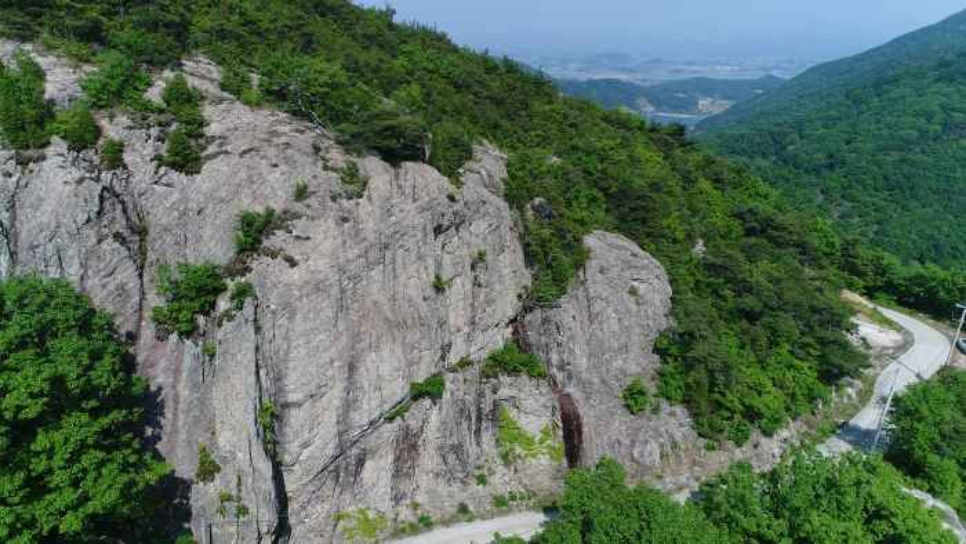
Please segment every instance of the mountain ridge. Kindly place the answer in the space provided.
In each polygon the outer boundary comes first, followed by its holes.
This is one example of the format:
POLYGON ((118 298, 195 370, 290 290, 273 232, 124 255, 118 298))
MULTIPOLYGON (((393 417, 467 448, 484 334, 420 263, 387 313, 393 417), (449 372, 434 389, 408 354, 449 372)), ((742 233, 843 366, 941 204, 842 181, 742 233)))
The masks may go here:
POLYGON ((736 122, 744 116, 769 107, 778 102, 804 98, 814 93, 847 86, 857 79, 878 76, 880 71, 898 70, 905 64, 922 64, 948 54, 966 51, 963 37, 966 33, 966 9, 937 23, 896 38, 880 46, 856 55, 810 68, 771 94, 737 106, 725 114, 706 120, 698 126, 699 132, 723 127, 736 122), (930 55, 923 55, 923 47, 930 51, 930 55), (820 89, 811 89, 816 84, 820 89))
POLYGON ((963 268, 961 256, 966 250, 966 230, 957 219, 966 203, 961 165, 966 159, 966 151, 958 144, 966 126, 966 11, 857 56, 816 67, 765 96, 740 104, 718 117, 706 120, 698 128, 698 139, 708 147, 745 163, 752 171, 770 181, 803 207, 818 209, 836 218, 843 232, 869 240, 908 261, 963 268))

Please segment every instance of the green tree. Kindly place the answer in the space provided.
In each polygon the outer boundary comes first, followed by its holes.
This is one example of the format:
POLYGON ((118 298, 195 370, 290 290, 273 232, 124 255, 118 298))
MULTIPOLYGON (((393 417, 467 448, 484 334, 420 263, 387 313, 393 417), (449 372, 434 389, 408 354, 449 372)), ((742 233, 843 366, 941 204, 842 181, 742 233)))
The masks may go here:
POLYGON ((903 394, 897 397, 893 405, 891 417, 892 426, 887 458, 902 470, 919 481, 929 490, 961 511, 966 507, 966 498, 963 494, 963 479, 966 475, 966 395, 966 371, 946 370, 930 381, 915 385, 903 394))
POLYGON ((731 542, 748 544, 798 542, 822 543, 861 542, 890 544, 897 543, 954 543, 956 538, 943 528, 936 513, 926 508, 903 490, 903 482, 897 471, 879 459, 854 454, 838 459, 826 458, 816 454, 799 453, 764 475, 756 475, 747 464, 736 465, 726 473, 702 486, 697 503, 711 521, 730 537, 731 542))
POLYGON ((48 143, 49 137, 47 126, 52 116, 52 106, 44 99, 45 74, 42 68, 26 52, 18 51, 14 57, 14 67, 10 68, 0 63, 0 135, 5 142, 12 147, 19 150, 44 147, 48 143))
POLYGON ((108 109, 118 105, 142 107, 144 103, 143 93, 150 87, 150 77, 145 73, 127 56, 116 51, 107 51, 98 56, 98 69, 83 80, 81 86, 92 108, 99 109, 108 109))
POLYGON ((658 491, 645 485, 630 487, 626 484, 624 469, 613 460, 604 459, 593 469, 577 469, 568 474, 564 494, 559 503, 560 516, 549 523, 543 532, 531 541, 537 544, 574 544, 583 542, 617 544, 695 544, 720 542, 718 533, 699 511, 689 505, 679 505, 658 491))
POLYGON ((129 356, 108 315, 92 308, 89 301, 64 281, 24 277, 0 281, 0 467, 0 540, 7 542, 100 542, 121 539, 129 528, 149 515, 147 492, 169 472, 155 454, 149 453, 140 437, 145 422, 141 407, 147 390, 144 381, 135 377, 129 356))
POLYGON ((76 152, 94 148, 100 139, 101 131, 88 105, 81 100, 70 108, 58 113, 54 125, 54 132, 65 140, 70 150, 76 152))
POLYGON ((204 126, 204 120, 201 110, 202 97, 200 93, 190 86, 183 74, 178 73, 166 84, 162 94, 162 99, 167 109, 175 118, 179 124, 191 137, 201 137, 204 126))
POLYGON ((179 263, 174 272, 167 266, 158 267, 158 292, 165 299, 165 304, 153 307, 151 317, 162 332, 177 333, 184 337, 193 334, 197 328, 196 317, 211 314, 215 308, 218 297, 228 289, 220 267, 212 263, 191 264, 187 263, 179 263))
POLYGON ((427 159, 426 155, 429 144, 429 136, 425 126, 418 117, 392 108, 382 108, 360 115, 358 119, 349 124, 344 124, 339 127, 342 135, 341 142, 352 150, 357 151, 371 150, 390 163, 397 165, 405 161, 423 161, 427 159))
POLYGON ((261 249, 264 240, 278 224, 278 218, 273 208, 268 207, 262 212, 244 211, 240 214, 235 235, 235 241, 236 253, 241 254, 254 253, 261 249))
POLYGON ((196 175, 200 173, 203 165, 201 153, 197 145, 187 130, 179 127, 170 133, 167 138, 165 154, 160 159, 160 164, 177 171, 189 175, 196 175))
POLYGON ((109 138, 104 143, 101 153, 101 163, 104 168, 112 170, 121 168, 125 166, 124 155, 125 145, 123 141, 109 138))

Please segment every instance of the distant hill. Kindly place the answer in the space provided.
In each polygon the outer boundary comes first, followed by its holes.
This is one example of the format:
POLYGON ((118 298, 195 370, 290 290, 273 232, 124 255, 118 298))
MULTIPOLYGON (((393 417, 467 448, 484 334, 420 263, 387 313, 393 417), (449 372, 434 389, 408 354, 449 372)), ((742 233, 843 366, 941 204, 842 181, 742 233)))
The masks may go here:
POLYGON ((696 116, 701 118, 723 111, 734 104, 751 99, 780 86, 785 80, 774 76, 765 76, 757 79, 729 80, 702 77, 674 81, 648 86, 617 79, 600 79, 583 81, 561 80, 557 83, 566 94, 591 100, 609 109, 625 107, 639 113, 647 115, 664 113, 696 116))
POLYGON ((770 93, 741 104, 698 125, 699 137, 714 149, 739 158, 801 202, 829 210, 848 231, 865 236, 908 259, 932 261, 962 267, 966 259, 966 224, 960 217, 966 206, 966 89, 966 11, 936 24, 909 34, 860 55, 815 67, 770 93))

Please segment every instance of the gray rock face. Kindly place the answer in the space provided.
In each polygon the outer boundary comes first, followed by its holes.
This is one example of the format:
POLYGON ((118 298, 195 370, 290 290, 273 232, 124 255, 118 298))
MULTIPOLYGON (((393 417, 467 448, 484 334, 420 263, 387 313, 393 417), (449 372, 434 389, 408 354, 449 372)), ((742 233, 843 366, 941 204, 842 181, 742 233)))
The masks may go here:
MULTIPOLYGON (((628 240, 599 232, 586 238, 592 260, 558 307, 524 315, 520 296, 530 283, 513 214, 501 197, 506 158, 493 149, 480 146, 457 187, 429 166, 411 163, 394 168, 374 158, 350 159, 327 134, 281 113, 243 106, 217 90, 217 67, 199 60, 184 65, 190 82, 207 93, 205 166, 197 177, 159 167, 152 158, 164 150, 163 131, 118 114, 99 120, 106 135, 125 141, 125 170, 102 171, 94 152, 72 153, 56 137, 41 159, 24 166, 7 150, 0 150, 0 276, 31 272, 67 278, 117 317, 119 329, 132 340, 141 373, 149 379, 156 401, 151 431, 159 449, 186 485, 194 478, 203 444, 222 468, 213 482, 190 485, 191 526, 200 543, 340 542, 352 536, 362 516, 394 526, 427 515, 443 521, 468 508, 477 514, 492 509, 493 497, 519 490, 542 496, 559 491, 567 464, 558 454, 564 440, 570 465, 588 464, 606 455, 618 458, 638 477, 664 476, 661 486, 687 489, 701 471, 712 471, 741 456, 767 463, 780 442, 754 442, 741 451, 706 452, 682 409, 660 405, 657 412, 631 417, 618 397, 630 379, 641 377, 653 386, 658 362, 652 351, 654 339, 667 326, 671 291, 661 266, 628 240), (159 302, 156 272, 161 264, 209 261, 226 265, 235 257, 234 234, 240 212, 268 207, 289 212, 290 222, 266 241, 267 252, 253 261, 246 275, 258 294, 232 319, 204 318, 197 338, 159 338, 148 315, 159 302), (514 337, 546 359, 552 379, 482 378, 478 361, 514 337), (446 391, 441 401, 420 400, 396 419, 411 384, 441 372, 446 391), (339 171, 354 160, 369 182, 361 198, 345 199, 339 171), (502 459, 514 434, 528 436, 537 446, 509 464, 502 459), (296 202, 296 183, 308 186, 310 198, 296 202)), ((40 57, 48 75, 48 96, 63 105, 78 95, 82 69, 53 57, 40 57)), ((9 56, 14 46, 0 41, 0 55, 9 56)))
POLYGON ((662 266, 631 241, 617 235, 597 231, 584 239, 591 257, 568 294, 554 308, 534 311, 524 321, 529 348, 546 361, 560 409, 563 435, 567 444, 567 458, 571 465, 591 466, 606 456, 622 461, 632 478, 649 480, 655 486, 686 497, 703 478, 723 470, 735 460, 747 460, 760 470, 775 465, 788 445, 797 440, 798 424, 769 438, 757 434, 741 449, 730 444, 710 452, 696 432, 686 410, 655 399, 659 359, 653 352, 655 340, 670 325, 671 289, 662 266), (651 393, 653 408, 635 416, 630 414, 619 395, 635 377, 643 380, 651 393))

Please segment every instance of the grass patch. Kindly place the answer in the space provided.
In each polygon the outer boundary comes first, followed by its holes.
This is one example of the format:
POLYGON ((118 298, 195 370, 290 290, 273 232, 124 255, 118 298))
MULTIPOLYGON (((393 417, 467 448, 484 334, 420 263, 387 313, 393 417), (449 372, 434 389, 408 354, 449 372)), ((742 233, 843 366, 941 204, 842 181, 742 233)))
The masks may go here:
POLYGON ((512 465, 519 462, 531 461, 545 456, 558 463, 564 459, 564 444, 555 438, 550 424, 544 426, 536 437, 522 428, 506 407, 501 407, 498 417, 497 445, 501 460, 507 465, 512 465))
POLYGON ((633 415, 638 415, 647 409, 651 402, 650 395, 642 379, 636 378, 621 392, 621 398, 628 411, 633 415))
POLYGON ((389 524, 384 514, 371 512, 368 508, 359 508, 352 511, 340 512, 335 515, 335 520, 338 527, 347 541, 352 542, 376 542, 387 531, 389 524))
POLYGON ((414 383, 410 385, 410 400, 417 401, 426 398, 436 401, 440 400, 443 396, 445 389, 445 381, 442 375, 434 375, 421 382, 414 383))
POLYGON ((483 378, 491 379, 501 375, 519 376, 524 375, 533 378, 545 378, 547 374, 543 362, 535 355, 522 352, 516 342, 511 341, 502 348, 488 355, 482 369, 483 378))

